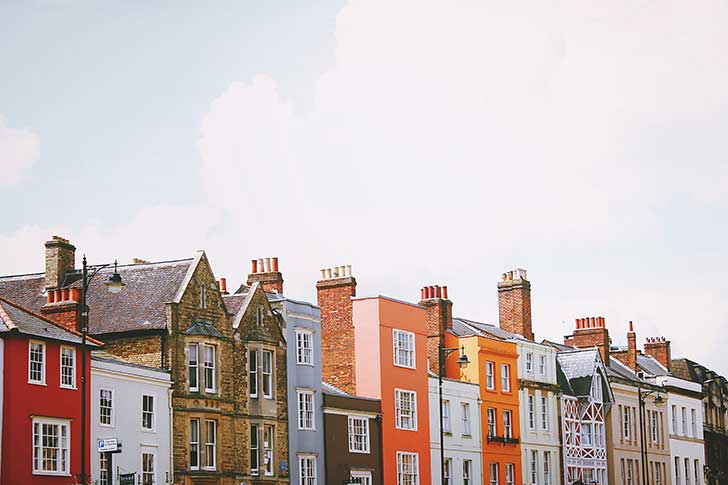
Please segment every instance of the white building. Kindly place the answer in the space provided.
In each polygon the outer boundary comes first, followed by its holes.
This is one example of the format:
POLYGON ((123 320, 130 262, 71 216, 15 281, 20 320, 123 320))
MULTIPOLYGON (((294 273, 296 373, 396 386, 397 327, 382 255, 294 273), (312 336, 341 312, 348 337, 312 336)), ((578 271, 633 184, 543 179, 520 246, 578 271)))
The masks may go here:
POLYGON ((91 478, 98 485, 115 485, 120 474, 135 474, 135 482, 144 485, 171 484, 171 405, 170 401, 171 381, 169 373, 163 370, 129 363, 104 352, 94 351, 91 360, 91 478), (121 451, 99 453, 100 440, 107 440, 105 446, 113 449, 116 443, 121 446, 121 451))
MULTIPOLYGON (((443 402, 443 434, 446 480, 445 485, 483 485, 480 407, 479 400, 480 387, 476 384, 443 378, 442 398, 443 402)), ((441 474, 440 445, 439 394, 438 377, 429 376, 429 400, 432 483, 439 483, 441 474)))

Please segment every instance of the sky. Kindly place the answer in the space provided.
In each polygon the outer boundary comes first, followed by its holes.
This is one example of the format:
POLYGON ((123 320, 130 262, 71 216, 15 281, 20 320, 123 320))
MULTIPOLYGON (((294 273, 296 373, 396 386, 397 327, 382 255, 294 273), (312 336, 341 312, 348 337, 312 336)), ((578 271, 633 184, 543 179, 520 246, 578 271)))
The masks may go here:
POLYGON ((313 301, 320 268, 351 263, 360 295, 380 294, 417 302, 422 285, 448 285, 455 315, 497 324, 497 283, 503 271, 526 268, 532 285, 535 337, 559 341, 573 330, 575 317, 604 316, 614 345, 625 345, 628 322, 633 320, 640 348, 646 337, 664 336, 672 341, 673 356, 686 356, 728 376, 728 257, 728 55, 728 4, 722 1, 616 0, 611 2, 451 0, 321 0, 314 2, 98 2, 82 0, 0 1, 0 275, 43 271, 43 242, 55 234, 69 238, 92 262, 180 259, 204 248, 218 277, 226 277, 233 288, 246 279, 251 259, 278 256, 289 297, 313 301))

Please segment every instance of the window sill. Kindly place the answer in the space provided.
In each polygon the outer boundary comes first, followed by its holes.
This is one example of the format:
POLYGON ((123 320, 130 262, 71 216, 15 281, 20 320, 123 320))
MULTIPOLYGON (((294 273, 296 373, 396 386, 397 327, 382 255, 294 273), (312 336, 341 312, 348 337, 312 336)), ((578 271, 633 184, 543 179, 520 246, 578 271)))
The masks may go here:
POLYGON ((70 473, 66 472, 51 472, 37 471, 33 471, 32 473, 33 475, 44 476, 56 476, 71 477, 70 473))
POLYGON ((311 363, 300 362, 296 362, 296 365, 312 367, 315 367, 315 364, 311 363))
POLYGON ((61 389, 70 390, 78 390, 78 388, 74 386, 64 386, 63 385, 59 386, 61 389))
POLYGON ((370 450, 364 451, 353 450, 349 449, 349 453, 358 454, 371 454, 370 450))
POLYGON ((99 426, 103 428, 115 428, 115 424, 107 424, 99 423, 99 426))
POLYGON ((406 369, 415 370, 416 370, 416 366, 412 366, 401 364, 393 363, 393 366, 406 369))
MULTIPOLYGON (((46 386, 47 388, 47 384, 44 382, 40 382, 28 381, 28 384, 33 385, 42 386, 46 386)), ((71 476, 69 475, 71 474, 67 475, 65 476, 71 476)))

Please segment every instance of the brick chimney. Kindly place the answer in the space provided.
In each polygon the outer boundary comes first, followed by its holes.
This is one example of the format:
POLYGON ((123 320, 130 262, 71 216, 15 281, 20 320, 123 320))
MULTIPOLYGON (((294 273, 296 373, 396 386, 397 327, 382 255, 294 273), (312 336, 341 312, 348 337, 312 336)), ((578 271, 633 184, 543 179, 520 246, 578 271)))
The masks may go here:
POLYGON ((45 288, 58 288, 62 284, 65 274, 75 269, 75 246, 69 243, 69 240, 58 236, 54 236, 51 240, 45 242, 45 288))
POLYGON ((351 394, 356 394, 355 355, 355 336, 353 322, 353 308, 352 297, 356 296, 356 281, 351 272, 351 265, 321 269, 321 279, 316 283, 317 293, 317 300, 321 313, 322 367, 322 374, 323 380, 330 383, 351 394))
MULTIPOLYGON (((435 285, 421 288, 421 299, 419 304, 427 308, 427 336, 439 335, 444 339, 444 332, 452 329, 452 303, 448 298, 448 293, 447 286, 443 286, 435 285)), ((428 359, 430 370, 436 374, 439 370, 439 343, 437 338, 427 338, 428 359)))
POLYGON ((502 279, 498 284, 499 310, 499 318, 500 328, 506 331, 520 335, 532 341, 534 340, 534 335, 532 330, 531 307, 531 286, 527 278, 526 270, 522 269, 517 269, 503 274, 502 279))
POLYGON ((629 330, 627 334, 627 350, 623 350, 614 352, 612 354, 615 358, 631 369, 635 374, 637 371, 637 359, 638 351, 636 345, 636 334, 634 330, 633 322, 629 321, 629 330))
POLYGON ((654 358, 670 371, 671 364, 671 343, 663 337, 654 337, 652 338, 647 338, 644 345, 644 353, 654 358))
POLYGON ((263 290, 269 293, 274 293, 283 294, 283 278, 278 268, 278 257, 268 258, 252 260, 251 267, 251 272, 248 276, 246 285, 251 286, 255 282, 260 282, 263 290))
POLYGON ((41 307, 40 312, 42 315, 67 329, 77 331, 81 331, 80 324, 81 324, 80 313, 81 290, 75 287, 71 288, 66 287, 62 289, 47 289, 47 302, 41 307))
POLYGON ((583 348, 597 347, 605 364, 608 364, 610 343, 609 334, 605 324, 605 319, 601 317, 576 318, 576 326, 573 334, 565 337, 563 342, 567 345, 583 348))

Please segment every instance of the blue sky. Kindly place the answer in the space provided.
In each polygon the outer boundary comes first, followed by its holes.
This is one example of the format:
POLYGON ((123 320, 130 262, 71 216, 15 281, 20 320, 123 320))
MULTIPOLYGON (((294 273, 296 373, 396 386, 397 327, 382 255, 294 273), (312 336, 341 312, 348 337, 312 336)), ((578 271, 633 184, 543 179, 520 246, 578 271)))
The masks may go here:
POLYGON ((497 319, 496 284, 501 271, 527 267, 534 289, 534 324, 537 337, 557 339, 572 330, 574 317, 605 315, 615 344, 624 344, 628 320, 634 320, 639 340, 661 334, 673 340, 673 355, 685 355, 728 373, 724 349, 728 344, 727 261, 728 169, 728 61, 726 57, 728 6, 718 0, 699 3, 618 1, 597 5, 568 0, 547 6, 538 1, 519 6, 486 0, 431 1, 395 0, 293 2, 114 2, 40 1, 0 3, 0 195, 6 207, 0 226, 0 274, 42 270, 42 241, 56 233, 70 238, 94 260, 174 259, 206 248, 218 276, 240 283, 252 258, 279 256, 290 295, 311 300, 320 267, 353 263, 361 294, 382 293, 413 301, 424 284, 448 284, 457 315, 493 322, 497 319))

